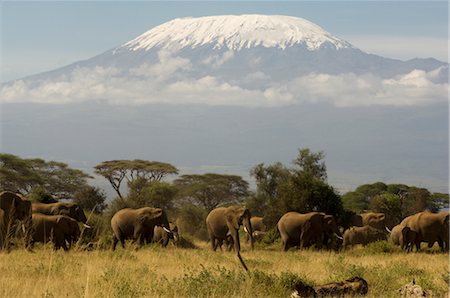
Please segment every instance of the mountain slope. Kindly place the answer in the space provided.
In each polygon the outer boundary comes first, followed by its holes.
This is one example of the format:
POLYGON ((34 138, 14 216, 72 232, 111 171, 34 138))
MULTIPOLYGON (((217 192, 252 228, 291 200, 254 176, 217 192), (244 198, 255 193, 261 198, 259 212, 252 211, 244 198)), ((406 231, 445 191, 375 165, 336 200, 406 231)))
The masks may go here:
POLYGON ((260 105, 256 98, 262 98, 261 104, 288 104, 306 101, 320 101, 325 96, 310 88, 323 89, 337 84, 336 91, 344 84, 346 95, 329 90, 324 99, 330 101, 333 96, 347 105, 354 95, 346 93, 353 91, 346 86, 355 84, 360 87, 360 97, 368 93, 369 104, 410 104, 418 102, 434 102, 428 94, 441 100, 445 97, 443 90, 448 81, 448 64, 434 59, 415 59, 404 61, 368 54, 345 41, 327 32, 315 24, 300 18, 286 16, 244 15, 236 16, 229 15, 195 18, 176 19, 160 25, 121 45, 94 57, 52 71, 31 76, 18 81, 5 84, 0 94, 8 101, 25 101, 29 98, 40 97, 35 101, 55 101, 44 96, 46 92, 55 98, 65 97, 69 100, 102 100, 117 96, 117 101, 126 96, 131 102, 199 103, 193 97, 204 97, 201 91, 217 94, 218 100, 200 101, 209 104, 240 104, 239 97, 248 97, 251 105, 260 105), (234 93, 236 100, 227 101, 222 98, 234 93), (406 97, 397 100, 398 94, 403 92, 406 97), (311 89, 307 92, 301 92, 301 99, 298 90, 311 89), (77 92, 78 88, 83 88, 82 92, 77 92))

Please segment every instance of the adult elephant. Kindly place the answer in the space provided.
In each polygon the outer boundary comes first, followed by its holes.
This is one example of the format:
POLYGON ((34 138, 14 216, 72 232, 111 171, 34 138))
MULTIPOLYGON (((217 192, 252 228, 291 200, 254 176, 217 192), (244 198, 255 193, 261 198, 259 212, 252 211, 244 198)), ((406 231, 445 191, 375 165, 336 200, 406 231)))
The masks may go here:
MULTIPOLYGON (((161 244, 162 247, 166 247, 168 244, 170 239, 171 239, 169 235, 163 228, 159 226, 155 226, 154 228, 153 241, 157 243, 161 244)), ((169 223, 170 229, 173 235, 173 242, 176 246, 179 240, 178 226, 172 223, 169 223)))
MULTIPOLYGON (((252 216, 250 220, 252 228, 253 234, 252 232, 254 240, 262 239, 266 233, 267 229, 267 228, 264 222, 264 218, 262 217, 256 216, 252 216)), ((248 233, 245 234, 245 240, 247 244, 250 240, 250 238, 248 233)))
POLYGON ((0 217, 0 249, 4 248, 8 246, 8 240, 13 233, 12 230, 13 224, 18 220, 22 220, 22 227, 28 226, 28 222, 31 218, 31 202, 22 198, 21 196, 15 193, 8 191, 4 191, 0 193, 0 210, 2 210, 0 217))
POLYGON ((251 215, 250 211, 244 207, 233 205, 235 206, 223 207, 219 207, 211 211, 206 218, 206 224, 209 237, 213 251, 214 251, 225 242, 229 251, 232 245, 244 269, 248 272, 248 269, 243 260, 240 254, 240 249, 239 230, 241 225, 244 225, 244 230, 250 237, 250 244, 252 251, 254 247, 254 242, 252 226, 250 221, 251 215))
POLYGON ((449 221, 450 213, 440 213, 420 212, 409 217, 409 219, 404 223, 403 221, 404 226, 409 227, 413 231, 417 233, 417 241, 419 244, 418 250, 421 242, 426 242, 430 245, 437 241, 442 251, 448 251, 449 247, 449 221))
POLYGON ((387 232, 383 229, 378 229, 368 225, 362 227, 358 227, 354 226, 344 232, 344 237, 343 245, 344 249, 354 245, 361 244, 364 246, 370 243, 382 240, 386 240, 387 236, 387 232))
POLYGON ((139 248, 143 245, 146 239, 152 239, 153 237, 155 226, 161 226, 171 239, 173 238, 168 219, 163 209, 147 207, 137 209, 127 208, 122 209, 115 213, 111 220, 111 225, 113 232, 113 245, 112 249, 115 250, 117 243, 120 241, 123 248, 125 248, 125 240, 132 239, 138 242, 139 248))
POLYGON ((32 213, 39 213, 49 215, 65 215, 70 217, 82 223, 85 227, 90 228, 87 224, 87 219, 82 208, 76 203, 66 202, 58 202, 54 203, 47 204, 41 203, 32 203, 32 213))
POLYGON ((241 225, 244 225, 244 230, 250 237, 250 241, 251 249, 253 249, 254 240, 252 235, 253 231, 250 219, 251 215, 249 210, 240 206, 231 206, 227 207, 220 207, 212 210, 208 215, 206 219, 206 224, 209 237, 211 242, 212 248, 215 251, 220 244, 224 243, 228 243, 227 238, 227 234, 230 234, 234 243, 234 248, 236 252, 240 251, 239 233, 238 232, 241 225))
POLYGON ((366 212, 367 213, 362 213, 358 215, 355 215, 352 222, 352 226, 356 226, 360 227, 365 226, 371 226, 378 229, 385 229, 386 227, 386 217, 384 213, 366 212))
POLYGON ((290 247, 299 246, 300 248, 309 247, 314 245, 320 250, 327 239, 331 239, 334 235, 337 237, 342 239, 342 237, 335 220, 333 216, 318 212, 312 212, 304 214, 293 212, 288 212, 282 216, 278 222, 277 227, 281 237, 283 251, 287 251, 290 247))
POLYGON ((70 217, 63 215, 48 215, 37 213, 32 214, 32 227, 31 238, 28 245, 31 248, 35 242, 45 243, 52 241, 55 250, 62 248, 67 251, 72 245, 72 243, 77 241, 80 235, 80 230, 77 221, 70 217), (70 244, 67 247, 66 241, 70 244))

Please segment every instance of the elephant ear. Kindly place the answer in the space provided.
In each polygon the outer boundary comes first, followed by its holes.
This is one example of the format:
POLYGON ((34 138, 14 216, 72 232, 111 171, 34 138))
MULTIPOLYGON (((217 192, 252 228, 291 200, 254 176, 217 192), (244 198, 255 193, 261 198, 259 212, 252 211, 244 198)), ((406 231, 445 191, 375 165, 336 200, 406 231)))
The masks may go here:
POLYGON ((231 232, 232 229, 239 229, 239 220, 241 216, 240 212, 237 213, 230 210, 231 211, 226 212, 225 216, 226 218, 227 225, 231 232))
POLYGON ((138 217, 139 222, 142 223, 149 219, 155 219, 162 216, 163 212, 163 210, 159 208, 150 208, 140 213, 138 217))

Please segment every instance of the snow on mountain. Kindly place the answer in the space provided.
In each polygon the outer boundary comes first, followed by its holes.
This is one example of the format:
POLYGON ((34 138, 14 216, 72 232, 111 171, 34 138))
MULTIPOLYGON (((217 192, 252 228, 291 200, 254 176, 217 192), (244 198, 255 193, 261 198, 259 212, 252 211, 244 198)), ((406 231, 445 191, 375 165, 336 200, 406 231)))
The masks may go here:
POLYGON ((154 28, 121 46, 116 50, 126 49, 135 50, 150 50, 154 48, 181 48, 188 47, 195 48, 206 45, 213 45, 213 49, 222 49, 237 50, 259 46, 268 48, 275 47, 283 49, 298 44, 303 44, 310 50, 316 50, 325 44, 332 46, 337 49, 352 47, 349 43, 332 35, 313 23, 301 18, 277 15, 273 16, 261 15, 225 15, 194 18, 187 18, 175 19, 154 28))
POLYGON ((170 103, 251 106, 274 106, 296 104, 304 102, 325 102, 340 106, 381 105, 422 105, 447 101, 448 87, 448 64, 431 58, 403 61, 366 53, 347 42, 332 35, 313 23, 297 17, 260 15, 224 16, 176 19, 160 25, 121 45, 94 57, 51 71, 4 84, 0 91, 0 101, 10 102, 25 101, 60 103, 79 101, 104 101, 123 104, 170 103))

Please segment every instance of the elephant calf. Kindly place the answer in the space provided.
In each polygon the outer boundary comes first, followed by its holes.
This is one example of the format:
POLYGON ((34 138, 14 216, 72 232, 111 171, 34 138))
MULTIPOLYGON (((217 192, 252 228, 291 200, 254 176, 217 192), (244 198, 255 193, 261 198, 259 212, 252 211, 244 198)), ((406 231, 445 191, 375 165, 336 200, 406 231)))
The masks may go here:
MULTIPOLYGON (((153 241, 157 243, 161 244, 161 246, 166 247, 168 244, 170 239, 171 239, 169 235, 163 228, 159 226, 155 226, 154 228, 153 241)), ((172 223, 169 223, 170 229, 173 235, 173 242, 176 246, 179 240, 178 227, 178 226, 172 223)))
POLYGON ((80 235, 80 230, 77 221, 65 215, 46 215, 38 213, 34 213, 32 216, 32 225, 31 238, 29 242, 29 247, 32 247, 35 242, 47 243, 48 241, 52 241, 56 250, 62 247, 64 250, 68 250, 71 245, 74 241, 77 241, 80 235), (66 241, 70 244, 68 248, 66 241))
POLYGON ((343 245, 345 250, 348 246, 352 246, 358 244, 366 245, 372 242, 375 242, 381 240, 386 240, 387 235, 385 230, 377 229, 370 226, 365 226, 361 227, 352 227, 344 232, 344 236, 343 245))

